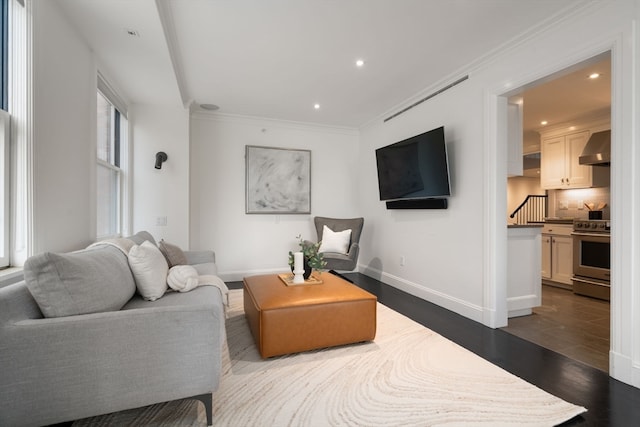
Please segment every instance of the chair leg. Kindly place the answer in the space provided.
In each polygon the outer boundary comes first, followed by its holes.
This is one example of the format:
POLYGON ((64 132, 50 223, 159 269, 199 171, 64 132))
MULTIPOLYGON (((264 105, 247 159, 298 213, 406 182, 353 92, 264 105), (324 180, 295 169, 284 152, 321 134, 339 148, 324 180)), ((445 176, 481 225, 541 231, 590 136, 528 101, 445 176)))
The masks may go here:
POLYGON ((204 403, 207 420, 207 426, 209 427, 213 426, 213 407, 212 402, 213 400, 212 393, 207 393, 209 394, 204 394, 192 397, 197 400, 198 400, 204 403))

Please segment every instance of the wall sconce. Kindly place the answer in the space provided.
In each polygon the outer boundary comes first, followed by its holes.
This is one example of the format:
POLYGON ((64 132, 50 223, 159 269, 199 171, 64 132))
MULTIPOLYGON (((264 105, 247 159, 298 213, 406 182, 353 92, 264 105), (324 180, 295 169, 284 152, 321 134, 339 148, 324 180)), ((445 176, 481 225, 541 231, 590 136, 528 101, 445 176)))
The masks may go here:
POLYGON ((158 152, 156 154, 155 169, 161 169, 162 165, 163 162, 167 161, 168 157, 166 153, 164 152, 158 152))

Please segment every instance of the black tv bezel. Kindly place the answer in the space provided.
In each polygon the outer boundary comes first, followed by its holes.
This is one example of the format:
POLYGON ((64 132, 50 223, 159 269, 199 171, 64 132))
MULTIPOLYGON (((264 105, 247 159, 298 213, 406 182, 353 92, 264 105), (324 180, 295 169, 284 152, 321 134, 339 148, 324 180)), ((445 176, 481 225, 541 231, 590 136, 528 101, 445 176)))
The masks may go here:
POLYGON ((375 151, 377 172, 379 200, 384 202, 407 201, 413 200, 415 201, 424 200, 443 199, 451 196, 451 186, 449 160, 448 149, 445 136, 445 131, 444 126, 441 126, 415 135, 385 146, 377 148, 375 151), (444 164, 446 175, 446 183, 447 193, 420 196, 404 197, 393 197, 383 198, 380 186, 380 175, 379 152, 383 150, 396 146, 425 143, 426 135, 436 132, 441 133, 441 137, 437 140, 442 142, 442 147, 444 151, 444 164))

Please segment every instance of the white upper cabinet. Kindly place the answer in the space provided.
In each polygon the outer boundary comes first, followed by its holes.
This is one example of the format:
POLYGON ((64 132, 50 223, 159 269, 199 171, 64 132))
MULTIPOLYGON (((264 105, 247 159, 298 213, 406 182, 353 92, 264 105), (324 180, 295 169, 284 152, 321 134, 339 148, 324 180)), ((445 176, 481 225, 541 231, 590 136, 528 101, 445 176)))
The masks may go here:
POLYGON ((542 139, 541 148, 541 187, 545 189, 557 189, 586 188, 591 186, 592 170, 592 166, 579 165, 578 159, 582 152, 587 142, 590 135, 590 131, 584 131, 567 135, 551 137, 542 139))
POLYGON ((592 132, 603 130, 602 124, 592 126, 581 126, 583 130, 576 130, 568 132, 555 131, 541 134, 541 165, 540 169, 541 185, 542 189, 573 189, 605 186, 609 185, 609 168, 600 166, 580 165, 579 158, 583 151, 592 132))

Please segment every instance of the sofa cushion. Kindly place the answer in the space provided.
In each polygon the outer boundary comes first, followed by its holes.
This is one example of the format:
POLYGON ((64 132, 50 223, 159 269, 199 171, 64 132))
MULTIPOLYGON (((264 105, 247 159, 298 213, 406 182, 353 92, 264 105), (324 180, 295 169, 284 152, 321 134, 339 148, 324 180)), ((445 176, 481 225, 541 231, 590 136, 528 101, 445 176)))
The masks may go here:
POLYGON ((168 264, 169 268, 179 265, 184 265, 188 264, 187 258, 181 248, 175 245, 171 244, 167 242, 163 239, 159 242, 158 247, 164 256, 168 264))
POLYGON ((167 289, 167 281, 168 265, 164 257, 156 245, 149 241, 145 241, 140 245, 134 245, 129 252, 128 260, 135 279, 135 283, 139 293, 146 300, 153 301, 163 296, 167 289))
POLYGON ((351 238, 351 229, 335 232, 325 225, 323 226, 322 241, 318 251, 322 253, 327 252, 346 254, 348 251, 351 238))
POLYGON ((134 280, 128 265, 126 256, 117 248, 105 245, 76 252, 61 254, 48 252, 30 257, 23 266, 26 285, 45 317, 57 317, 118 310, 134 295, 136 289, 134 280))

